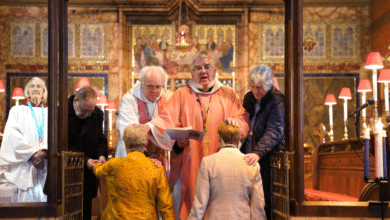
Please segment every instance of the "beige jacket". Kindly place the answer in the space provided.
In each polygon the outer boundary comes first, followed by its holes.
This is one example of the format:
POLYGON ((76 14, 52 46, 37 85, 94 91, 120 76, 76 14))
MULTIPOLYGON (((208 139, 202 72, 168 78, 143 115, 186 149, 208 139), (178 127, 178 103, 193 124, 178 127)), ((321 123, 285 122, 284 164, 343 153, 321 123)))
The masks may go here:
POLYGON ((243 159, 244 155, 237 148, 229 147, 224 147, 219 152, 203 158, 198 175, 194 202, 188 219, 195 220, 207 219, 252 220, 262 220, 266 219, 264 208, 264 196, 259 164, 253 167, 246 164, 243 159))

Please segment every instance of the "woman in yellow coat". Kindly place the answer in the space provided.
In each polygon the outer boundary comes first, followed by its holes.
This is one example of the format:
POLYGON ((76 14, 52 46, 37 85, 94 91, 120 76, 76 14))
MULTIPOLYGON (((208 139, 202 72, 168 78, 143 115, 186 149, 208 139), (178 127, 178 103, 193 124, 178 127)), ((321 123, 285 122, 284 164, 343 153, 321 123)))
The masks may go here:
POLYGON ((148 136, 146 132, 142 127, 135 125, 129 125, 124 131, 123 139, 128 153, 126 157, 113 158, 105 163, 97 163, 93 166, 93 170, 97 178, 106 179, 107 183, 109 197, 108 202, 103 215, 104 220, 116 219, 147 220, 157 220, 159 214, 163 220, 174 220, 175 217, 173 204, 165 172, 164 167, 157 168, 154 163, 143 154, 145 148, 148 140, 148 136))

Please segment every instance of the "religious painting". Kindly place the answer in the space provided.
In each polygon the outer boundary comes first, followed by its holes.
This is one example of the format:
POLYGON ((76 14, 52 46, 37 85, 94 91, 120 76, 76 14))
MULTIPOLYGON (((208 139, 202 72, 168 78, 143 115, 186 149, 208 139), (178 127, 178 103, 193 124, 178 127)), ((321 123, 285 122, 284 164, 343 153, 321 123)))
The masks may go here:
POLYGON ((331 51, 332 58, 342 60, 345 62, 359 62, 359 58, 360 50, 359 52, 360 44, 360 40, 359 35, 360 31, 358 29, 359 21, 353 22, 341 22, 341 21, 331 25, 332 37, 331 42, 332 44, 331 51))
POLYGON ((303 51, 305 58, 320 59, 324 59, 326 55, 326 24, 322 23, 308 23, 303 25, 303 51))
POLYGON ((170 25, 132 25, 132 63, 133 69, 137 72, 145 66, 152 65, 157 65, 162 66, 169 76, 174 76, 184 72, 190 72, 190 66, 193 59, 199 54, 207 54, 214 60, 220 72, 233 73, 236 61, 235 48, 235 25, 197 25, 192 28, 188 25, 184 24, 177 27, 170 25))

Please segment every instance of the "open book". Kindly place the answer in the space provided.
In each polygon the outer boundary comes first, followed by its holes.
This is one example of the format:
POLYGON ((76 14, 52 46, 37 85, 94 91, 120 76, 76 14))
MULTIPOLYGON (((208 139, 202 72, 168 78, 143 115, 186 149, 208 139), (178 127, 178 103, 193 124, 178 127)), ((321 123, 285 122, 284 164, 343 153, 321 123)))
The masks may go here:
POLYGON ((189 127, 179 128, 165 129, 165 132, 163 133, 167 133, 170 137, 170 138, 174 140, 179 139, 192 139, 197 141, 200 142, 202 141, 204 136, 204 132, 202 131, 194 130, 190 125, 189 127))

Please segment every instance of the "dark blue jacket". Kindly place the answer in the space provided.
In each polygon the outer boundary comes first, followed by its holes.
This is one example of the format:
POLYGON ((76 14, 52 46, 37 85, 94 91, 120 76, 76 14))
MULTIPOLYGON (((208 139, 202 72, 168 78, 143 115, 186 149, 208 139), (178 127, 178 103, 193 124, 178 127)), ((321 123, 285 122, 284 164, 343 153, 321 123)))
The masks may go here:
POLYGON ((243 106, 250 115, 250 120, 256 116, 253 128, 253 135, 247 138, 241 150, 244 153, 248 153, 252 152, 257 154, 261 157, 259 161, 260 167, 260 172, 262 177, 264 193, 265 205, 266 210, 270 209, 271 197, 270 189, 271 181, 271 176, 270 171, 271 167, 270 160, 270 156, 269 152, 284 150, 285 144, 285 136, 284 132, 285 118, 285 112, 284 95, 272 86, 270 90, 266 94, 260 101, 260 109, 255 116, 255 107, 256 99, 251 91, 244 96, 243 106))
POLYGON ((251 91, 247 93, 244 97, 243 106, 250 115, 250 122, 254 116, 256 117, 253 129, 253 135, 254 143, 248 143, 248 138, 243 146, 251 146, 251 152, 258 154, 261 158, 268 154, 269 152, 283 150, 285 145, 285 137, 284 130, 285 118, 285 114, 284 95, 280 91, 272 87, 260 101, 260 109, 255 116, 255 107, 256 99, 251 91))

